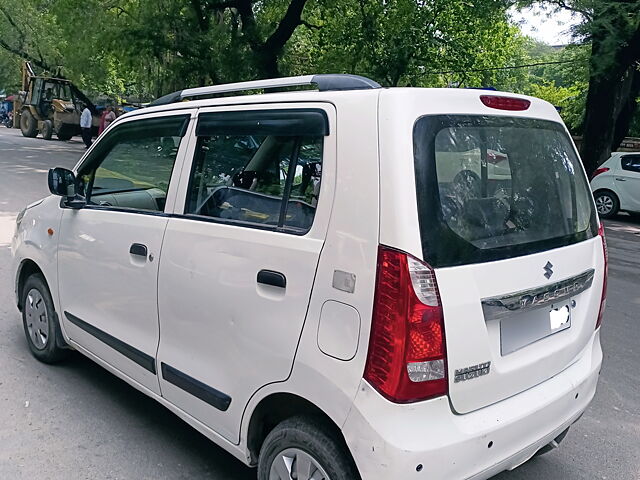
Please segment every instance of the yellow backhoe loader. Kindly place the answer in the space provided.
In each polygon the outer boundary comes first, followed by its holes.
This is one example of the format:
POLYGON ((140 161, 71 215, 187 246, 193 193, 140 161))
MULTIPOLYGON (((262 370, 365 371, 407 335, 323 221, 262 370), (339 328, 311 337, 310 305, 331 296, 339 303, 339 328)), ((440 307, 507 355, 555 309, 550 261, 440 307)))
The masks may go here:
POLYGON ((92 123, 96 130, 100 122, 99 115, 95 106, 76 86, 67 79, 36 75, 29 62, 23 62, 22 73, 22 90, 16 98, 14 108, 14 127, 20 128, 24 137, 36 137, 40 132, 44 139, 50 140, 55 133, 59 140, 68 140, 73 136, 81 133, 79 122, 81 113, 84 105, 88 107, 92 113, 93 118, 92 123))

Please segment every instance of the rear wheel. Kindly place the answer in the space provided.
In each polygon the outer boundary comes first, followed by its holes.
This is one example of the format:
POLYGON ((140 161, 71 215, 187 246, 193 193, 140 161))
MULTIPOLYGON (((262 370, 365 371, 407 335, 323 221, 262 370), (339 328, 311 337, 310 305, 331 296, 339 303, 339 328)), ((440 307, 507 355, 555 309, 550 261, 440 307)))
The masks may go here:
POLYGON ((22 313, 24 330, 30 350, 37 359, 45 363, 55 363, 65 358, 68 354, 69 350, 62 348, 58 345, 57 338, 62 338, 51 296, 44 278, 39 274, 33 274, 27 278, 22 289, 22 313))
POLYGON ((619 207, 619 201, 617 196, 611 191, 604 190, 596 192, 594 196, 597 210, 600 217, 603 218, 610 218, 614 216, 618 213, 619 207))
POLYGON ((38 132, 37 127, 37 121, 28 109, 21 112, 20 122, 20 126, 23 136, 32 138, 36 137, 38 132))
POLYGON ((355 480, 360 478, 350 458, 341 444, 335 439, 335 435, 322 421, 308 417, 294 417, 280 423, 269 433, 261 448, 258 465, 258 480, 355 480))
POLYGON ((59 140, 64 141, 70 140, 73 136, 73 132, 72 129, 62 124, 57 130, 56 134, 59 140))
POLYGON ((51 121, 46 119, 43 123, 41 134, 42 134, 43 139, 47 140, 51 140, 53 132, 53 125, 51 121))

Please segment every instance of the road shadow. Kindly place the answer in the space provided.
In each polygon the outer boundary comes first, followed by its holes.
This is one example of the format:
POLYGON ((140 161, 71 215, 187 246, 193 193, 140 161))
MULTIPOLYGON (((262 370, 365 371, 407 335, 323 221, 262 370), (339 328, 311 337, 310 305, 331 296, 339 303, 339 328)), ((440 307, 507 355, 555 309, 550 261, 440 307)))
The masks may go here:
MULTIPOLYGON (((120 418, 125 422, 131 417, 144 426, 145 435, 152 439, 154 444, 165 444, 171 452, 171 458, 178 461, 191 472, 191 478, 250 480, 256 480, 255 470, 246 466, 157 402, 129 385, 94 362, 74 351, 70 358, 53 368, 64 370, 66 375, 74 377, 74 381, 85 382, 88 388, 96 389, 98 394, 108 398, 121 412, 120 418)), ((159 457, 158 462, 166 462, 167 458, 159 457)))

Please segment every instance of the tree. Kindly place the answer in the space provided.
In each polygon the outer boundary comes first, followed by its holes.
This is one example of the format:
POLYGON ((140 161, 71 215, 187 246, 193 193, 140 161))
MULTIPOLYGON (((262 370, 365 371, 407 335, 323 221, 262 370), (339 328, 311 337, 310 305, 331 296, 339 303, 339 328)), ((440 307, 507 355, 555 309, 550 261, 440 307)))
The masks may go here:
POLYGON ((632 118, 637 109, 637 99, 640 94, 640 2, 618 1, 620 2, 597 2, 590 14, 587 26, 592 44, 589 89, 587 95, 583 132, 583 141, 581 155, 589 174, 609 157, 612 150, 617 148, 628 133, 632 118))
POLYGON ((506 12, 507 0, 376 0, 199 0, 3 0, 4 17, 0 11, 0 38, 9 39, 2 48, 26 59, 35 60, 38 68, 50 71, 63 64, 63 73, 87 93, 105 93, 113 96, 134 95, 146 98, 156 97, 183 87, 318 72, 354 73, 366 75, 388 86, 452 86, 473 87, 488 86, 521 91, 526 89, 526 72, 522 70, 499 70, 505 66, 514 66, 525 61, 525 40, 509 22, 506 12))
POLYGON ((583 140, 581 151, 582 159, 588 174, 592 173, 598 166, 610 156, 611 151, 617 148, 629 130, 632 120, 637 109, 637 99, 640 94, 640 0, 545 0, 556 8, 571 10, 582 17, 583 22, 576 30, 577 36, 591 43, 591 51, 589 63, 589 83, 582 126, 583 140))
POLYGON ((7 52, 30 62, 35 66, 43 70, 52 71, 60 58, 60 54, 55 40, 60 32, 57 25, 56 18, 49 13, 47 9, 36 2, 13 0, 4 0, 0 6, 0 47, 7 52))

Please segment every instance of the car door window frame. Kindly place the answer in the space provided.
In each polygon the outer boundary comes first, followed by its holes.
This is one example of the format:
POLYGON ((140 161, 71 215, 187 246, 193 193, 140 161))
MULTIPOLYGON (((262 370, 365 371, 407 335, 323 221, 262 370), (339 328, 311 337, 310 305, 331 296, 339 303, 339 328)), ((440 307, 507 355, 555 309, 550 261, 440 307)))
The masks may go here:
MULTIPOLYGON (((111 136, 124 126, 136 122, 142 122, 152 120, 160 120, 172 117, 185 117, 185 123, 181 132, 181 141, 175 156, 167 190, 165 205, 163 210, 150 210, 119 206, 111 206, 87 204, 81 208, 86 209, 124 212, 158 216, 169 216, 173 209, 185 159, 185 154, 189 149, 189 144, 192 139, 192 132, 194 127, 195 109, 188 110, 179 110, 168 112, 162 112, 141 116, 135 115, 130 118, 121 119, 106 132, 103 137, 98 137, 86 154, 78 163, 73 170, 78 180, 84 170, 92 168, 97 163, 99 167, 113 148, 109 148, 105 151, 101 151, 100 145, 108 142, 111 136)), ((60 207, 69 208, 64 203, 64 198, 60 207)))
MULTIPOLYGON (((176 202, 176 213, 172 216, 203 222, 222 224, 289 234, 299 236, 305 236, 314 230, 320 207, 325 201, 318 202, 311 226, 305 230, 285 225, 285 215, 290 199, 301 147, 305 138, 322 137, 322 170, 319 197, 333 196, 322 191, 333 189, 328 182, 335 182, 335 172, 326 172, 325 164, 332 148, 335 150, 335 134, 328 105, 306 105, 268 104, 266 105, 240 105, 232 109, 221 107, 203 108, 198 113, 198 118, 194 123, 194 148, 187 152, 185 162, 189 168, 185 168, 184 178, 185 187, 179 197, 184 203, 181 207, 176 202), (280 213, 277 225, 256 223, 247 221, 187 213, 189 201, 187 197, 191 193, 194 171, 197 167, 197 149, 200 144, 200 139, 204 137, 223 134, 235 136, 250 135, 283 135, 295 138, 294 152, 289 163, 280 205, 280 213), (200 121, 204 116, 211 113, 219 115, 221 122, 208 122, 216 127, 215 133, 207 129, 207 121, 200 121), (284 121, 280 126, 268 118, 274 113, 281 114, 284 121), (264 129, 257 133, 251 125, 252 121, 257 125, 262 125, 264 129), (246 121, 241 125, 234 121, 234 117, 241 118, 246 121), (313 115, 319 113, 323 116, 321 121, 313 115), (296 133, 290 133, 297 127, 296 133)), ((329 204, 332 200, 328 199, 325 203, 329 204)))

